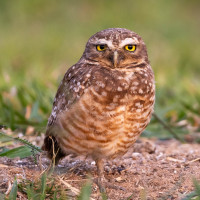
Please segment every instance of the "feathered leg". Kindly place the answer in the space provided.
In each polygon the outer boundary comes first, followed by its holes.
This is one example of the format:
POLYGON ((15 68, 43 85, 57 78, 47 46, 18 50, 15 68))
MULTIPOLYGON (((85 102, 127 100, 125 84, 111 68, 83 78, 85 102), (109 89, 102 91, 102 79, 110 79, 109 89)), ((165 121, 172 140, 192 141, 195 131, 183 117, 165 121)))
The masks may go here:
POLYGON ((97 180, 96 182, 98 186, 101 193, 105 193, 106 191, 104 184, 106 180, 105 181, 104 172, 104 164, 103 159, 96 159, 97 170, 97 174, 98 174, 97 180))

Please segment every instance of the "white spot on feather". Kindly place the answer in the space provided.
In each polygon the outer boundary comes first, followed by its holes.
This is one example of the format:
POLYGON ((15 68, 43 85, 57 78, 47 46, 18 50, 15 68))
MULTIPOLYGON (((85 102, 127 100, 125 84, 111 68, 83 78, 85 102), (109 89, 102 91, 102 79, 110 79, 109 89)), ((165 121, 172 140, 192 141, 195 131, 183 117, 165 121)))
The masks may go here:
POLYGON ((129 132, 128 135, 129 137, 133 137, 134 135, 134 133, 133 132, 129 132))
POLYGON ((139 85, 139 84, 140 83, 136 82, 131 83, 136 86, 139 85))
POLYGON ((142 108, 143 106, 144 105, 139 103, 141 102, 137 102, 136 104, 135 102, 135 106, 139 108, 142 108))
POLYGON ((55 118, 56 118, 56 112, 54 110, 51 115, 55 118))
POLYGON ((143 91, 140 87, 139 92, 139 94, 143 94, 143 91))
POLYGON ((117 110, 118 112, 123 111, 124 111, 126 110, 126 106, 120 106, 117 110))
POLYGON ((133 87, 135 86, 131 87, 131 90, 134 91, 138 88, 137 87, 133 87))
POLYGON ((155 97, 153 96, 150 96, 152 97, 148 100, 153 101, 154 101, 155 97))
POLYGON ((122 91, 122 87, 119 86, 117 89, 117 91, 122 91))
POLYGON ((107 96, 107 92, 103 91, 102 94, 102 96, 107 96))

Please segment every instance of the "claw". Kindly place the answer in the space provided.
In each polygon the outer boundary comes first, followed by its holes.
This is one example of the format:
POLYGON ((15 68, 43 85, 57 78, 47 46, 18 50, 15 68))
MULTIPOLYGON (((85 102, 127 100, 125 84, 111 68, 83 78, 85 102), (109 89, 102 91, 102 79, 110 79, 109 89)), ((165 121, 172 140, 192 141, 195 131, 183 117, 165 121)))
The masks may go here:
POLYGON ((104 176, 104 171, 103 160, 101 159, 97 159, 96 162, 97 168, 98 178, 94 179, 94 181, 97 185, 98 186, 101 193, 104 194, 106 193, 106 188, 117 189, 115 190, 119 189, 125 191, 125 188, 118 186, 113 185, 112 183, 108 183, 104 176))

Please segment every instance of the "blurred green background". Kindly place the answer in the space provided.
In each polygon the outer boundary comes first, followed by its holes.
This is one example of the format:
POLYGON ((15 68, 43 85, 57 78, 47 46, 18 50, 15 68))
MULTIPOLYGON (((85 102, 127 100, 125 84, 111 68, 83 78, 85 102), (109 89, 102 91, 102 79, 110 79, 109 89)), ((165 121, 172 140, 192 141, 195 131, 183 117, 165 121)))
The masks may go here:
MULTIPOLYGON (((173 127, 178 134, 198 132, 200 123, 200 19, 200 0, 194 0, 190 1, 186 0, 150 0, 146 1, 142 0, 126 0, 122 1, 116 0, 103 0, 99 1, 95 0, 76 1, 62 0, 57 1, 49 0, 39 0, 29 1, 25 0, 13 1, 6 1, 0 0, 0 120, 0 125, 6 125, 14 130, 17 129, 24 133, 27 132, 27 126, 33 126, 35 131, 39 133, 44 131, 48 117, 51 111, 52 103, 55 94, 59 83, 67 69, 73 64, 76 63, 83 53, 85 45, 89 37, 98 31, 112 27, 120 27, 132 30, 142 36, 147 46, 150 61, 155 73, 157 91, 157 95, 155 110, 159 117, 173 127)), ((153 118, 151 123, 146 132, 151 132, 150 136, 163 137, 168 137, 168 132, 166 132, 158 121, 153 118)))

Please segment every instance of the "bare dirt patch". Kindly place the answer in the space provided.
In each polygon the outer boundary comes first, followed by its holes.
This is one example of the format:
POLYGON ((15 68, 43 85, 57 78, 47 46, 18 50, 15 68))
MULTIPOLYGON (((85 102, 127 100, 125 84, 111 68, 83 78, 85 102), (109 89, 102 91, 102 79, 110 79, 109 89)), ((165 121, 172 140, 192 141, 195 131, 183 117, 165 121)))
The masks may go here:
MULTIPOLYGON (((200 145, 196 144, 182 144, 175 140, 163 140, 140 138, 136 144, 130 149, 128 153, 121 158, 105 162, 105 176, 108 181, 117 187, 121 187, 125 190, 107 188, 108 199, 125 199, 132 195, 132 199, 143 199, 145 198, 151 200, 156 199, 181 199, 194 190, 192 179, 195 178, 200 181, 200 145)), ((64 188, 69 188, 71 198, 74 199, 81 187, 86 181, 89 173, 93 177, 97 177, 95 163, 91 160, 80 157, 72 158, 68 156, 60 162, 58 166, 56 167, 53 175, 56 180, 56 183, 64 188)), ((42 168, 34 164, 33 159, 29 158, 21 160, 17 159, 0 158, 0 192, 8 195, 15 176, 20 183, 23 179, 36 180, 41 176, 42 171, 48 167, 49 161, 43 155, 41 160, 42 168)), ((92 197, 94 199, 101 199, 97 186, 93 182, 92 197)), ((21 193, 18 193, 19 199, 26 199, 25 195, 21 193)))

